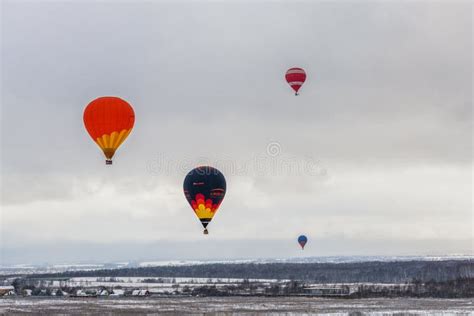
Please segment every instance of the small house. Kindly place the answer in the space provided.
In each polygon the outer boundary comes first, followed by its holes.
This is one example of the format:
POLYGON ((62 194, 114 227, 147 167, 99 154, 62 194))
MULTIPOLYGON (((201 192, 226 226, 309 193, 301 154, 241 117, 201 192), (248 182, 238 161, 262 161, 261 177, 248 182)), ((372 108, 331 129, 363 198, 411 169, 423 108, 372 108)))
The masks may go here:
POLYGON ((103 290, 99 290, 97 293, 98 296, 109 296, 109 292, 105 289, 101 289, 103 290))
POLYGON ((15 290, 13 286, 0 286, 0 297, 3 296, 16 295, 15 290))
POLYGON ((125 291, 122 289, 113 289, 112 294, 111 292, 110 296, 123 296, 125 295, 125 291))
POLYGON ((307 295, 318 296, 328 297, 329 296, 347 296, 351 294, 350 288, 345 286, 332 287, 322 285, 324 286, 311 286, 303 288, 303 293, 307 295))
POLYGON ((132 291, 132 296, 149 296, 150 294, 151 293, 147 290, 139 289, 137 289, 132 291))
POLYGON ((83 297, 88 296, 87 293, 83 290, 77 290, 76 292, 76 296, 80 296, 83 297))

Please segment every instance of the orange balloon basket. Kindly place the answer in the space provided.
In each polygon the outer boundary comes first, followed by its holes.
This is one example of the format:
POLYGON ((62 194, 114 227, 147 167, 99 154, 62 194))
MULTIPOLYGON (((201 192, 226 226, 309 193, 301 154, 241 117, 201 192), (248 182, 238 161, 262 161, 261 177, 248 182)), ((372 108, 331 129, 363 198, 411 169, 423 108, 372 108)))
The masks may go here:
POLYGON ((106 165, 112 165, 112 160, 110 159, 106 159, 105 161, 106 165))

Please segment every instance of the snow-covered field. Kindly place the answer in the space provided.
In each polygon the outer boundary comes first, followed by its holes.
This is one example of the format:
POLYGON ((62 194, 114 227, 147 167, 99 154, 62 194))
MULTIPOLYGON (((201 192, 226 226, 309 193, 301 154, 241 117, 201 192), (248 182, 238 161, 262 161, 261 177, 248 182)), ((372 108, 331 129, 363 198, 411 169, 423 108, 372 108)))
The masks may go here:
POLYGON ((43 298, 0 298, 0 314, 16 314, 31 313, 45 315, 57 314, 92 315, 139 314, 164 314, 173 315, 215 313, 221 315, 234 314, 299 315, 303 314, 340 315, 372 315, 376 316, 401 315, 473 315, 474 299, 381 299, 360 299, 356 300, 291 297, 266 298, 262 297, 228 297, 218 298, 172 297, 149 297, 145 298, 66 298, 59 299, 43 298))

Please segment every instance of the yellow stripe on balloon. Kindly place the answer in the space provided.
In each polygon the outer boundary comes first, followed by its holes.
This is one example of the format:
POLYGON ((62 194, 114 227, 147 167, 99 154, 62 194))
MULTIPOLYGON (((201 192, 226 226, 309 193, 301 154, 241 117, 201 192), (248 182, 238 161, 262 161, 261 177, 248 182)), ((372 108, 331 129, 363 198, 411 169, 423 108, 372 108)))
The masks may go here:
POLYGON ((123 129, 120 133, 116 131, 110 134, 105 134, 100 137, 96 139, 96 142, 102 150, 107 158, 110 159, 112 158, 116 150, 124 141, 130 133, 131 129, 127 130, 123 129))
POLYGON ((104 149, 105 147, 103 143, 101 138, 97 138, 96 143, 97 141, 97 143, 101 149, 104 149))
POLYGON ((112 146, 115 148, 117 148, 124 133, 126 133, 126 130, 122 130, 119 135, 117 132, 117 134, 113 133, 113 137, 112 146))
POLYGON ((129 135, 132 129, 126 130, 125 129, 120 132, 114 132, 109 135, 105 134, 100 137, 96 139, 96 143, 98 144, 101 149, 117 149, 129 135))
POLYGON ((203 204, 201 204, 194 210, 199 219, 208 219, 213 217, 215 212, 212 212, 210 208, 206 208, 203 204))
POLYGON ((118 134, 117 132, 113 132, 110 136, 109 141, 109 147, 111 148, 115 148, 113 147, 115 140, 115 139, 118 134))

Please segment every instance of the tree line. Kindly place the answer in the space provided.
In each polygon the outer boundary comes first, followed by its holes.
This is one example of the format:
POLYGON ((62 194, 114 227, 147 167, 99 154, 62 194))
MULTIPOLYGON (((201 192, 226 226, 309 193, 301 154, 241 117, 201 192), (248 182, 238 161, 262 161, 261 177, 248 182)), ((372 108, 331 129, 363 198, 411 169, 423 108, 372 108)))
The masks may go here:
POLYGON ((473 260, 448 260, 444 261, 415 261, 381 262, 331 263, 266 263, 262 264, 252 263, 218 264, 210 264, 179 266, 168 266, 110 269, 87 271, 71 271, 59 273, 40 274, 29 277, 105 277, 172 277, 218 278, 263 279, 280 279, 295 280, 319 283, 358 283, 362 282, 377 283, 402 283, 417 280, 424 282, 432 281, 441 282, 452 280, 474 278, 474 267, 473 260))

